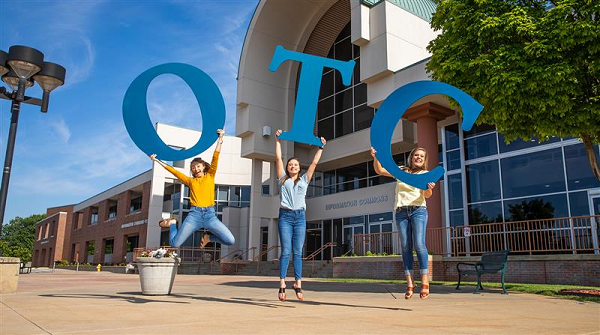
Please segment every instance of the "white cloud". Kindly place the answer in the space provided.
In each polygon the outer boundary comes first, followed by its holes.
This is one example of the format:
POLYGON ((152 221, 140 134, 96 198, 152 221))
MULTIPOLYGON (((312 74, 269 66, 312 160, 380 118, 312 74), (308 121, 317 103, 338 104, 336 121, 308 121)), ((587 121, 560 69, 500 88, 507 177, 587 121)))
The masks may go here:
POLYGON ((71 133, 65 121, 61 118, 60 120, 56 121, 55 120, 49 121, 48 125, 53 133, 57 135, 64 143, 67 143, 71 137, 71 133))

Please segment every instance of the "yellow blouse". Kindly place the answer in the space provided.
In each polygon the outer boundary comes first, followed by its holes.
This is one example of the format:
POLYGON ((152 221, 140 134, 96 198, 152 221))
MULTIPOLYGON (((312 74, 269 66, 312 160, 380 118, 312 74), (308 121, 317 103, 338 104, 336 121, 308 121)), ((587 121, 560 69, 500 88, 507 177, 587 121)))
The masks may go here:
MULTIPOLYGON (((424 195, 424 191, 418 188, 412 186, 400 181, 401 180, 396 180, 396 188, 395 195, 396 193, 395 205, 395 209, 400 207, 409 206, 421 206, 426 207, 426 199, 424 195)), ((421 171, 416 174, 426 173, 428 171, 421 171)))

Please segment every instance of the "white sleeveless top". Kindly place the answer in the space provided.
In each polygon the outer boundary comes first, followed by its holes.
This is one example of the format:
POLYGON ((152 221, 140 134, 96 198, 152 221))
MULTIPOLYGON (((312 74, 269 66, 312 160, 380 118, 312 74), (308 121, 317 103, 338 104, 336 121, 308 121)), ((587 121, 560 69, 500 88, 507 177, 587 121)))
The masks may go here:
MULTIPOLYGON (((395 209, 406 206, 421 206, 426 207, 426 200, 422 190, 407 184, 399 180, 396 180, 396 188, 395 192, 396 196, 395 201, 395 209)), ((421 171, 416 174, 426 173, 428 171, 421 171)))

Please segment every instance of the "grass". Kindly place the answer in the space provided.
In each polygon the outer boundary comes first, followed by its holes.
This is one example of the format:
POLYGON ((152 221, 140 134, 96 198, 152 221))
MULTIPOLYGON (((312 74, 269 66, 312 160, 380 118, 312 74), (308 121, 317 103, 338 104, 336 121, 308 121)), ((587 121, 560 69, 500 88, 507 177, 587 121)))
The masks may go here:
MULTIPOLYGON (((600 297, 583 297, 572 295, 562 295, 557 292, 563 289, 591 289, 598 290, 600 287, 585 286, 563 285, 537 284, 527 284, 505 283, 505 286, 508 291, 513 291, 547 296, 573 300, 584 302, 593 302, 600 303, 600 297)), ((406 280, 390 280, 368 279, 336 278, 324 278, 319 280, 334 282, 355 283, 378 283, 401 284, 406 284, 406 280)), ((440 281, 431 281, 430 285, 456 286, 458 282, 440 281)), ((502 288, 501 283, 489 282, 483 282, 482 284, 484 288, 502 288)), ((461 286, 475 286, 477 282, 461 282, 461 286)))

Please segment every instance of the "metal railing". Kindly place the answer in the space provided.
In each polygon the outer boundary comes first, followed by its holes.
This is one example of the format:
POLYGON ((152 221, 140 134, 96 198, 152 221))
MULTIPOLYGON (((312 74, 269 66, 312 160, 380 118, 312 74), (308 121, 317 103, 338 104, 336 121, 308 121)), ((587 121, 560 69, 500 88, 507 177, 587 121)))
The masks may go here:
POLYGON ((303 259, 306 261, 311 261, 311 267, 310 278, 315 272, 315 259, 319 254, 323 253, 326 249, 336 247, 338 243, 334 242, 328 242, 305 258, 303 259))
MULTIPOLYGON (((479 224, 475 225, 439 228, 428 228, 426 234, 426 243, 429 253, 438 255, 453 256, 477 255, 482 253, 510 249, 512 254, 519 253, 523 254, 582 253, 600 253, 599 243, 600 237, 599 225, 600 221, 600 215, 520 221, 479 224)), ((384 233, 362 234, 354 234, 352 250, 356 255, 364 255, 369 251, 376 254, 401 254, 401 247, 397 232, 386 232, 384 233)))
POLYGON ((253 261, 262 261, 262 258, 266 255, 272 250, 280 247, 279 245, 276 245, 272 246, 263 250, 260 254, 252 258, 253 261))
POLYGON ((457 256, 472 254, 481 254, 486 252, 510 249, 512 254, 518 253, 527 254, 541 253, 545 254, 556 253, 599 253, 598 240, 599 236, 598 225, 600 221, 600 215, 594 216, 582 216, 522 221, 499 223, 494 223, 455 227, 451 236, 453 254, 457 256))
POLYGON ((220 262, 221 260, 225 260, 226 258, 235 254, 237 254, 235 258, 235 260, 244 260, 244 255, 249 255, 250 252, 252 252, 252 258, 254 258, 256 247, 251 247, 244 250, 240 249, 238 249, 216 260, 215 262, 220 262))

